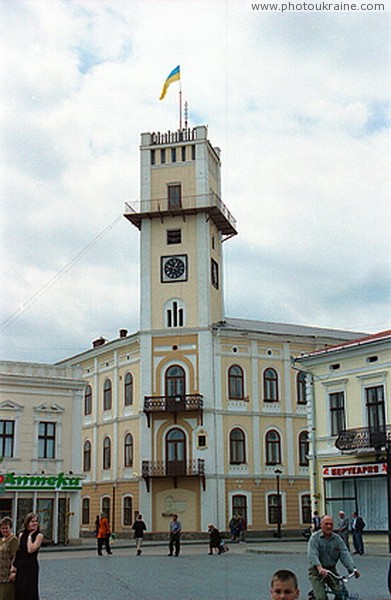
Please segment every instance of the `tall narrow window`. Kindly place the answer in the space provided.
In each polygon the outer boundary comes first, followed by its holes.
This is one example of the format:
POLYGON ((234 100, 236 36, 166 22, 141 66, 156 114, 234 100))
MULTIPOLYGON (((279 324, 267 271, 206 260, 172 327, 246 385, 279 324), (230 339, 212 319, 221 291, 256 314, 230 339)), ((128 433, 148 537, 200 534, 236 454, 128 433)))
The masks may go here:
POLYGON ((106 515, 108 519, 110 519, 111 513, 111 504, 110 497, 108 496, 104 496, 102 499, 102 511, 100 511, 106 515))
POLYGON ((133 466, 133 439, 132 435, 129 433, 125 435, 124 446, 124 466, 128 468, 133 466))
POLYGON ((170 209, 174 209, 181 208, 181 187, 180 183, 175 185, 168 185, 168 208, 170 209))
POLYGON ((244 398, 244 382, 243 369, 238 365, 233 365, 229 369, 228 376, 229 399, 240 400, 244 398))
POLYGON ((385 412, 384 393, 384 389, 382 385, 365 388, 367 416, 370 438, 370 443, 375 449, 379 449, 385 446, 386 442, 385 412))
POLYGON ((281 443, 280 434, 275 430, 269 430, 266 435, 266 441, 265 439, 266 447, 266 465, 274 465, 281 464, 281 443))
POLYGON ((103 398, 103 409, 106 410, 111 410, 112 406, 112 384, 110 379, 106 379, 104 383, 103 398))
POLYGON ((43 459, 51 459, 55 458, 55 438, 56 424, 53 422, 40 422, 38 429, 38 458, 43 459))
POLYGON ((282 521, 280 521, 279 513, 280 511, 280 499, 278 494, 269 494, 267 498, 268 506, 268 524, 277 524, 282 521))
POLYGON ((301 523, 304 524, 310 524, 312 520, 311 517, 311 499, 309 494, 303 494, 301 497, 301 523))
POLYGON ((123 499, 123 524, 124 526, 128 526, 132 525, 132 511, 133 513, 132 504, 132 497, 130 496, 125 496, 123 499))
POLYGON ((297 403, 300 404, 306 404, 306 376, 304 372, 300 371, 297 375, 297 403))
POLYGON ((83 451, 83 472, 87 472, 91 471, 91 443, 88 439, 84 444, 83 451))
POLYGON ((168 368, 165 373, 165 395, 170 397, 175 396, 184 397, 186 388, 185 377, 185 371, 181 366, 177 365, 173 365, 168 368))
POLYGON ((299 435, 299 465, 302 466, 308 466, 309 464, 308 453, 309 455, 309 445, 308 432, 306 431, 302 431, 299 435))
POLYGON ((238 495, 234 495, 232 498, 232 515, 236 515, 240 516, 244 518, 246 523, 248 522, 247 511, 247 498, 245 495, 239 494, 238 495))
POLYGON ((274 368, 269 368, 264 371, 263 382, 264 380, 264 402, 278 402, 279 397, 278 392, 278 375, 274 368))
POLYGON ((85 389, 84 396, 84 415, 91 415, 92 413, 92 389, 91 385, 87 385, 85 389))
POLYGON ((192 157, 191 155, 192 160, 195 160, 196 158, 196 147, 197 146, 193 145, 191 147, 191 153, 192 157))
POLYGON ((171 151, 171 161, 172 163, 176 163, 177 158, 176 157, 176 148, 172 148, 171 151))
POLYGON ((0 420, 0 456, 5 457, 14 457, 14 445, 15 423, 13 420, 0 420))
POLYGON ((83 498, 82 501, 82 524, 85 525, 89 524, 90 520, 90 499, 88 498, 83 498))
POLYGON ((150 155, 151 160, 151 164, 152 166, 155 165, 156 161, 156 151, 153 149, 152 148, 150 155))
POLYGON ((166 465, 167 475, 183 475, 186 471, 186 440, 184 432, 178 428, 173 428, 167 433, 166 440, 166 465))
POLYGON ((111 468, 111 441, 110 439, 107 435, 104 439, 103 446, 103 470, 107 470, 111 468))
POLYGON ((166 314, 166 327, 171 328, 183 327, 185 322, 184 304, 179 300, 173 300, 167 303, 165 308, 166 314))
POLYGON ((182 146, 181 149, 181 158, 182 162, 185 162, 186 160, 186 146, 182 146))
POLYGON ((329 393, 330 415, 331 433, 332 437, 338 435, 341 431, 345 429, 345 417, 344 396, 344 392, 329 393))
POLYGON ((230 464, 245 464, 246 460, 245 445, 245 435, 242 429, 238 428, 234 428, 230 433, 229 443, 230 453, 230 464))
POLYGON ((125 406, 129 406, 133 404, 133 378, 132 374, 129 372, 125 375, 124 392, 124 404, 125 406))
POLYGON ((161 164, 165 164, 166 162, 166 151, 165 149, 161 149, 160 153, 161 159, 161 164))

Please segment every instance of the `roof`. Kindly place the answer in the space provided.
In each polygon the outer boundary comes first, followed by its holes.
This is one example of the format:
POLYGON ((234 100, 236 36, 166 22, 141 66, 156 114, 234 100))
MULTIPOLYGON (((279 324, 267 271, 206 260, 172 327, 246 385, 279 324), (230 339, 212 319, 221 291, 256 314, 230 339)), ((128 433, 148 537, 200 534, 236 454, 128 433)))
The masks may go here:
POLYGON ((391 342, 391 330, 386 330, 380 332, 362 337, 357 338, 349 341, 346 341, 340 344, 331 346, 325 349, 316 350, 305 355, 300 357, 299 361, 300 360, 307 358, 315 357, 321 355, 326 355, 335 352, 342 351, 348 349, 352 349, 368 345, 376 342, 389 341, 391 342))

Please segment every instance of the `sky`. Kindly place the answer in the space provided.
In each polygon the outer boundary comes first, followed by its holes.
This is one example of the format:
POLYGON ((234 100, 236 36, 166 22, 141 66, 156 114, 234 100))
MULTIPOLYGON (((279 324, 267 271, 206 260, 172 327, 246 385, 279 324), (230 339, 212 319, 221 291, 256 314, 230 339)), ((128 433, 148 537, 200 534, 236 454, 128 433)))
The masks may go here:
POLYGON ((0 28, 2 45, 0 215, 0 359, 51 363, 84 351, 100 336, 114 340, 122 327, 132 332, 139 330, 139 232, 123 216, 125 203, 139 200, 139 145, 141 132, 177 130, 179 124, 178 105, 179 82, 171 85, 163 102, 159 98, 163 82, 172 69, 180 64, 182 93, 189 106, 189 126, 207 125, 210 142, 222 150, 222 200, 237 220, 238 235, 224 243, 225 316, 376 333, 390 327, 391 248, 390 129, 391 0, 384 0, 384 10, 336 10, 317 10, 292 1, 290 10, 255 9, 254 2, 239 0, 0 0, 0 28))

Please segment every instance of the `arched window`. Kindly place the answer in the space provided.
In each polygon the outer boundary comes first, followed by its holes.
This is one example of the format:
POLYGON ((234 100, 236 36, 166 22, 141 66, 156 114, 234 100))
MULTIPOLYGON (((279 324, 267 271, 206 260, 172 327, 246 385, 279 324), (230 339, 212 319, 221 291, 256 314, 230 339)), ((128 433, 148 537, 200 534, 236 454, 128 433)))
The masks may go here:
POLYGON ((308 453, 309 455, 309 445, 308 432, 306 431, 302 431, 299 435, 299 441, 298 439, 299 447, 299 465, 302 466, 308 466, 309 464, 308 453))
POLYGON ((104 439, 103 446, 103 469, 107 470, 111 468, 111 441, 110 439, 107 435, 104 439))
POLYGON ((108 496, 104 496, 102 499, 102 508, 101 512, 105 514, 108 519, 110 520, 111 512, 111 504, 110 497, 108 496))
POLYGON ((300 371, 297 375, 297 403, 300 404, 306 404, 306 376, 304 372, 300 371))
POLYGON ((132 524, 132 511, 133 513, 132 504, 132 497, 130 496, 125 496, 123 499, 123 525, 126 526, 131 526, 132 524))
POLYGON ((264 378, 263 376, 264 384, 264 402, 278 402, 279 398, 278 391, 278 375, 274 368, 269 368, 264 371, 264 378))
POLYGON ((232 497, 232 515, 236 515, 240 516, 244 518, 247 525, 247 499, 246 495, 238 494, 233 496, 232 497))
POLYGON ((91 443, 88 439, 84 444, 83 451, 83 472, 87 472, 91 471, 91 443))
POLYGON ((243 369, 238 365, 233 365, 229 368, 228 375, 229 399, 234 399, 239 400, 244 398, 244 382, 243 369))
POLYGON ((112 384, 110 379, 106 379, 104 383, 104 388, 103 392, 104 396, 103 409, 106 410, 110 410, 112 407, 112 384))
POLYGON ((185 395, 186 386, 185 377, 185 371, 181 366, 177 365, 173 365, 168 368, 165 373, 165 392, 166 396, 177 397, 179 396, 182 397, 185 395))
POLYGON ((87 497, 82 499, 82 524, 85 525, 89 524, 90 520, 90 499, 87 497))
POLYGON ((229 443, 230 455, 230 464, 243 464, 246 462, 245 443, 245 435, 242 429, 238 428, 234 428, 230 433, 229 443))
POLYGON ((269 430, 266 435, 266 441, 265 439, 266 447, 266 465, 272 465, 281 464, 281 445, 280 434, 275 430, 269 430))
POLYGON ((125 375, 124 392, 124 404, 125 406, 129 406, 133 404, 133 378, 132 374, 129 372, 125 375))
POLYGON ((92 413, 92 389, 91 385, 87 385, 85 389, 84 396, 84 415, 91 415, 92 413))
POLYGON ((133 467, 133 438, 131 434, 127 433, 125 437, 124 444, 124 466, 127 467, 133 467))
POLYGON ((276 494, 272 493, 267 496, 268 510, 268 524, 276 524, 281 523, 281 516, 278 515, 281 513, 281 497, 276 494))
POLYGON ((181 300, 177 299, 178 300, 170 300, 165 306, 165 311, 166 327, 170 328, 174 328, 183 327, 185 324, 185 311, 184 304, 181 300))
POLYGON ((303 494, 301 497, 301 523, 304 524, 310 524, 312 520, 311 515, 311 501, 310 494, 303 494))
POLYGON ((186 469, 186 440, 184 432, 178 428, 173 428, 167 433, 166 440, 166 450, 167 472, 168 475, 180 475, 185 473, 186 469))

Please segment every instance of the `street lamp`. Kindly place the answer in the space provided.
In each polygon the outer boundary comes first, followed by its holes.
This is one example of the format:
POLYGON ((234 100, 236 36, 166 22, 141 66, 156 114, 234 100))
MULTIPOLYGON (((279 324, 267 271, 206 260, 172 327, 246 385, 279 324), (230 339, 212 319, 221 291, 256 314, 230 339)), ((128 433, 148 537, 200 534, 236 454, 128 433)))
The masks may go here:
POLYGON ((277 501, 277 529, 276 536, 277 538, 281 538, 281 526, 282 516, 281 504, 280 481, 280 477, 283 471, 277 468, 274 472, 276 476, 277 501))

